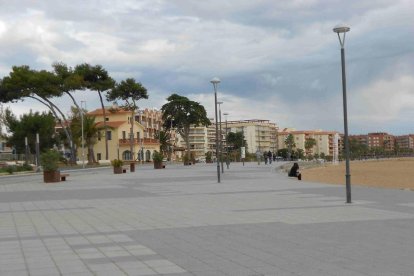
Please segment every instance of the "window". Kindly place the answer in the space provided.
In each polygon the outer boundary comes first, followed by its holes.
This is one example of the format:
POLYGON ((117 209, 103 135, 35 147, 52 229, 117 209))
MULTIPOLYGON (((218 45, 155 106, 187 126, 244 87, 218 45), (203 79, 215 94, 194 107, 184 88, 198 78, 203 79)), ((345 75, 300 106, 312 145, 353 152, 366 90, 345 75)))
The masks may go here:
POLYGON ((124 139, 125 141, 126 137, 126 132, 124 131, 122 131, 122 139, 124 139))
POLYGON ((98 135, 98 141, 101 141, 101 132, 99 130, 98 135))
POLYGON ((109 121, 109 118, 107 117, 106 116, 105 121, 109 121))
POLYGON ((111 131, 107 131, 106 134, 107 140, 112 140, 112 138, 111 131))
POLYGON ((138 131, 136 134, 137 139, 139 140, 140 136, 138 131))
POLYGON ((101 153, 97 153, 97 159, 98 161, 101 160, 101 153))
POLYGON ((140 134, 140 132, 137 132, 137 137, 139 141, 141 139, 140 134))

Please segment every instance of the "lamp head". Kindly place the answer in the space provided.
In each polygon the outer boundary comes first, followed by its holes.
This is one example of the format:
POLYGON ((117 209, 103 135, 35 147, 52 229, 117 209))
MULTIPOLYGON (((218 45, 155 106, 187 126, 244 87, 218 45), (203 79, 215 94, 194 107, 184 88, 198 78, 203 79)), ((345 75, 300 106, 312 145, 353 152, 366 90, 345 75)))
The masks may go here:
POLYGON ((224 113, 222 114, 226 116, 230 114, 226 112, 224 113))
POLYGON ((334 32, 339 34, 340 33, 345 33, 349 31, 350 31, 350 27, 349 27, 344 24, 340 24, 336 26, 333 29, 334 32))
POLYGON ((214 84, 216 84, 220 83, 220 79, 218 77, 214 77, 210 82, 214 84))
POLYGON ((217 104, 219 104, 219 105, 224 103, 222 101, 218 101, 217 104))

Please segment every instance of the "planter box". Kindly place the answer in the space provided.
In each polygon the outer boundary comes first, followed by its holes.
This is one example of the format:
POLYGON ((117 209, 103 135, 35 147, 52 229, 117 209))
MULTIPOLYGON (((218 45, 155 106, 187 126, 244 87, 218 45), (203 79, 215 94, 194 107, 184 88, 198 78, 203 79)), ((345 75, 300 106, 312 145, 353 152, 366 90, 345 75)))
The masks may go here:
POLYGON ((161 169, 165 168, 165 164, 164 164, 161 162, 154 162, 154 169, 161 169))
POLYGON ((122 174, 123 172, 123 168, 121 167, 113 167, 113 170, 114 174, 122 174))
POLYGON ((46 183, 60 182, 60 171, 44 171, 43 174, 43 178, 45 183, 46 183))

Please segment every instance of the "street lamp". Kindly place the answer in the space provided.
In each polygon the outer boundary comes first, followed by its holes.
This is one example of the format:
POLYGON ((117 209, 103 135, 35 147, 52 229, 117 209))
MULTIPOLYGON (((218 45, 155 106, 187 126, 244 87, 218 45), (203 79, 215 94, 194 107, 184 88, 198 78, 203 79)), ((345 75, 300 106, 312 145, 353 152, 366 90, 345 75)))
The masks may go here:
POLYGON ((219 126, 220 148, 220 152, 221 166, 221 170, 223 174, 224 172, 223 161, 222 154, 223 150, 222 135, 222 128, 221 111, 221 104, 223 104, 223 102, 221 101, 216 103, 219 105, 219 126))
POLYGON ((84 143, 84 116, 83 103, 85 103, 85 110, 86 108, 86 101, 81 101, 81 107, 80 111, 81 117, 81 128, 82 144, 81 142, 82 148, 82 164, 83 170, 85 167, 85 160, 84 143))
POLYGON ((346 203, 351 203, 351 182, 349 154, 349 146, 348 131, 347 112, 346 85, 345 62, 345 51, 344 47, 345 39, 346 32, 350 31, 350 27, 343 25, 337 25, 333 30, 338 36, 341 48, 341 55, 342 77, 343 99, 344 123, 344 131, 346 166, 346 203), (342 38, 341 36, 342 33, 342 38))
POLYGON ((229 155, 228 151, 227 136, 227 116, 230 114, 226 112, 222 114, 225 116, 225 139, 226 155, 226 161, 227 169, 229 169, 229 155))
POLYGON ((215 118, 216 126, 215 124, 216 132, 216 150, 217 168, 217 173, 218 183, 220 183, 220 170, 219 157, 218 159, 219 154, 219 150, 218 139, 219 139, 218 134, 218 125, 217 102, 217 87, 220 82, 220 79, 216 77, 214 77, 210 82, 212 83, 214 88, 215 104, 215 118))

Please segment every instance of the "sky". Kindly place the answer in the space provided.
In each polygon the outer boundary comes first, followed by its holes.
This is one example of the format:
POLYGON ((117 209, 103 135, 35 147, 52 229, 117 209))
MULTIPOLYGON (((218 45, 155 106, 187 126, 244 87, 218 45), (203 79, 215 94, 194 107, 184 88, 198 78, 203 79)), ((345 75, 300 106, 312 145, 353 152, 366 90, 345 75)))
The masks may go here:
MULTIPOLYGON (((214 90, 210 81, 214 76, 221 79, 217 92, 223 113, 229 113, 228 120, 263 119, 275 123, 281 128, 294 128, 298 130, 318 129, 344 132, 340 45, 333 28, 339 24, 347 24, 351 30, 346 34, 345 47, 349 133, 387 132, 396 135, 414 133, 414 0, 292 0, 288 1, 274 0, 205 0, 71 0, 0 0, 0 78, 8 75, 13 65, 28 65, 32 68, 51 70, 53 62, 62 62, 72 67, 82 63, 103 66, 116 81, 134 77, 148 89, 149 99, 139 101, 140 108, 161 108, 170 94, 176 93, 203 104, 209 117, 214 118, 214 90)), ((47 110, 38 102, 26 101, 8 105, 18 116, 29 111, 47 110)), ((86 101, 87 109, 92 110, 100 106, 98 95, 88 90, 74 93, 78 101, 86 101)), ((70 99, 63 98, 55 100, 66 113, 70 108, 70 99)))

